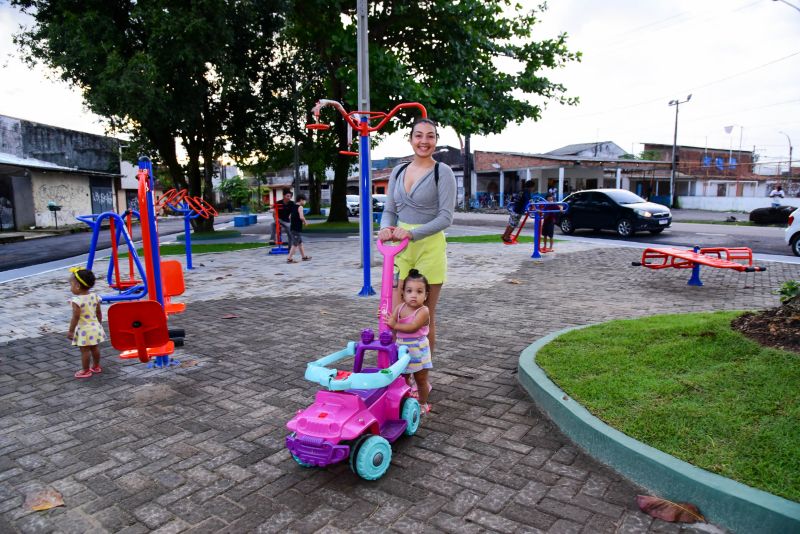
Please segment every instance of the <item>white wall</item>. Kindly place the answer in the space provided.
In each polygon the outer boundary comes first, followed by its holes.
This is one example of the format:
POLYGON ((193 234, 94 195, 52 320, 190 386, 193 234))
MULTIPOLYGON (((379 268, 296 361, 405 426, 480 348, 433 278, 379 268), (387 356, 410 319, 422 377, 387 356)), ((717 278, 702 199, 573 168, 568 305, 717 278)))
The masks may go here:
MULTIPOLYGON (((682 209, 695 209, 715 211, 749 212, 756 208, 767 207, 771 206, 771 200, 767 197, 730 197, 679 196, 679 203, 682 209)), ((782 199, 781 204, 793 206, 800 208, 800 198, 794 197, 782 199)))
POLYGON ((46 227, 54 226, 55 220, 52 213, 48 208, 48 202, 54 202, 62 207, 58 214, 58 226, 77 224, 76 215, 92 214, 92 210, 89 181, 89 177, 50 172, 45 173, 32 171, 31 180, 35 218, 35 226, 46 227))

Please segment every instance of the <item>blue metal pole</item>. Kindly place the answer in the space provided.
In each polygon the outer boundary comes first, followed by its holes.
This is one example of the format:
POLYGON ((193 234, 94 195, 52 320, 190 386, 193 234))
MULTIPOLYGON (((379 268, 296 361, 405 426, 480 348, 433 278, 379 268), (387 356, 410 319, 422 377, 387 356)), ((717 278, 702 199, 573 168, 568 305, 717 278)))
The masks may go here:
POLYGON ((360 203, 362 260, 363 272, 363 286, 358 295, 363 297, 375 295, 375 292, 371 285, 370 269, 371 263, 371 246, 372 226, 371 213, 372 203, 370 177, 370 158, 369 135, 366 131, 368 117, 362 116, 360 120, 364 129, 360 135, 360 147, 359 151, 360 163, 360 184, 361 198, 360 203))
MULTIPOLYGON (((692 274, 689 281, 688 280, 687 285, 694 286, 704 286, 700 278, 700 264, 694 263, 692 270, 692 274)), ((694 253, 699 253, 700 247, 696 245, 693 249, 694 253)))
POLYGON ((191 236, 190 238, 191 228, 190 222, 191 214, 191 210, 188 210, 184 216, 185 230, 185 246, 187 265, 187 270, 193 269, 192 263, 191 242, 191 236))
POLYGON ((541 234, 541 214, 538 210, 534 209, 534 249, 533 253, 531 257, 535 259, 541 258, 540 249, 539 245, 541 237, 540 232, 541 234))

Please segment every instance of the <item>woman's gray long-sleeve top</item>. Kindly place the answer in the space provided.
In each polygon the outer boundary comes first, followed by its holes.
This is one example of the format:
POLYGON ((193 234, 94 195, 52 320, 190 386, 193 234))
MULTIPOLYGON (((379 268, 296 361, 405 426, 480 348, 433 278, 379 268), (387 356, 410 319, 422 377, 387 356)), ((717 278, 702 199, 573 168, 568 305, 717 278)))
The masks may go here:
POLYGON ((439 163, 439 179, 437 188, 433 168, 413 185, 409 193, 406 192, 403 182, 405 171, 398 177, 398 172, 402 165, 394 168, 388 181, 387 197, 381 221, 381 228, 397 225, 398 221, 409 224, 418 224, 422 225, 410 231, 414 240, 419 240, 443 230, 452 224, 456 198, 456 181, 452 170, 447 164, 439 163))

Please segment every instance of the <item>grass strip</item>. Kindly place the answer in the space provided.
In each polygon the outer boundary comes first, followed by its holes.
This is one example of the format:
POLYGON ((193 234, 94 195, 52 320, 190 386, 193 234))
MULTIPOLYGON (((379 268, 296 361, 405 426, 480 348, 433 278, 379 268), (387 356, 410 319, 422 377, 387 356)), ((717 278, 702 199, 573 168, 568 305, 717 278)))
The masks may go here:
MULTIPOLYGON (((323 222, 319 223, 310 224, 304 227, 303 233, 359 233, 359 222, 323 222)), ((379 230, 380 226, 377 224, 373 224, 373 230, 379 230)))
POLYGON ((800 354, 763 347, 731 329, 730 322, 740 312, 717 312, 657 316, 634 320, 615 321, 567 333, 547 345, 537 356, 537 362, 554 382, 601 420, 636 439, 701 468, 800 503, 800 354))
MULTIPOLYGON (((195 232, 190 233, 192 241, 201 240, 210 240, 230 238, 241 236, 241 232, 237 230, 220 230, 212 232, 203 232, 199 233, 195 232)), ((181 233, 176 235, 176 240, 181 241, 185 241, 185 233, 181 233)))
MULTIPOLYGON (((501 235, 498 233, 493 234, 472 235, 466 236, 447 236, 446 241, 453 243, 502 243, 501 235)), ((517 240, 518 243, 522 243, 533 244, 533 236, 520 235, 517 240)))
MULTIPOLYGON (((212 253, 221 252, 228 252, 240 250, 267 247, 267 243, 192 243, 192 254, 212 253)), ((185 255, 185 246, 180 244, 162 244, 159 249, 161 256, 185 255)), ((136 253, 141 257, 143 256, 143 249, 139 248, 136 253)), ((119 255, 120 259, 128 256, 127 252, 119 255)))

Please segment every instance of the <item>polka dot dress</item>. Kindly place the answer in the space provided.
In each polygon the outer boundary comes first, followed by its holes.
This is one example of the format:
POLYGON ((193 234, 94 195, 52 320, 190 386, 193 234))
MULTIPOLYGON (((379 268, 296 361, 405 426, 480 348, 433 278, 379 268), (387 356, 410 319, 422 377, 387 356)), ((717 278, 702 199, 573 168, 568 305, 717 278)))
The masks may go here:
POLYGON ((76 327, 75 333, 73 338, 72 345, 77 346, 91 346, 96 345, 105 340, 105 334, 102 326, 96 315, 96 305, 101 301, 101 297, 93 293, 75 296, 70 300, 80 308, 80 318, 76 327))

